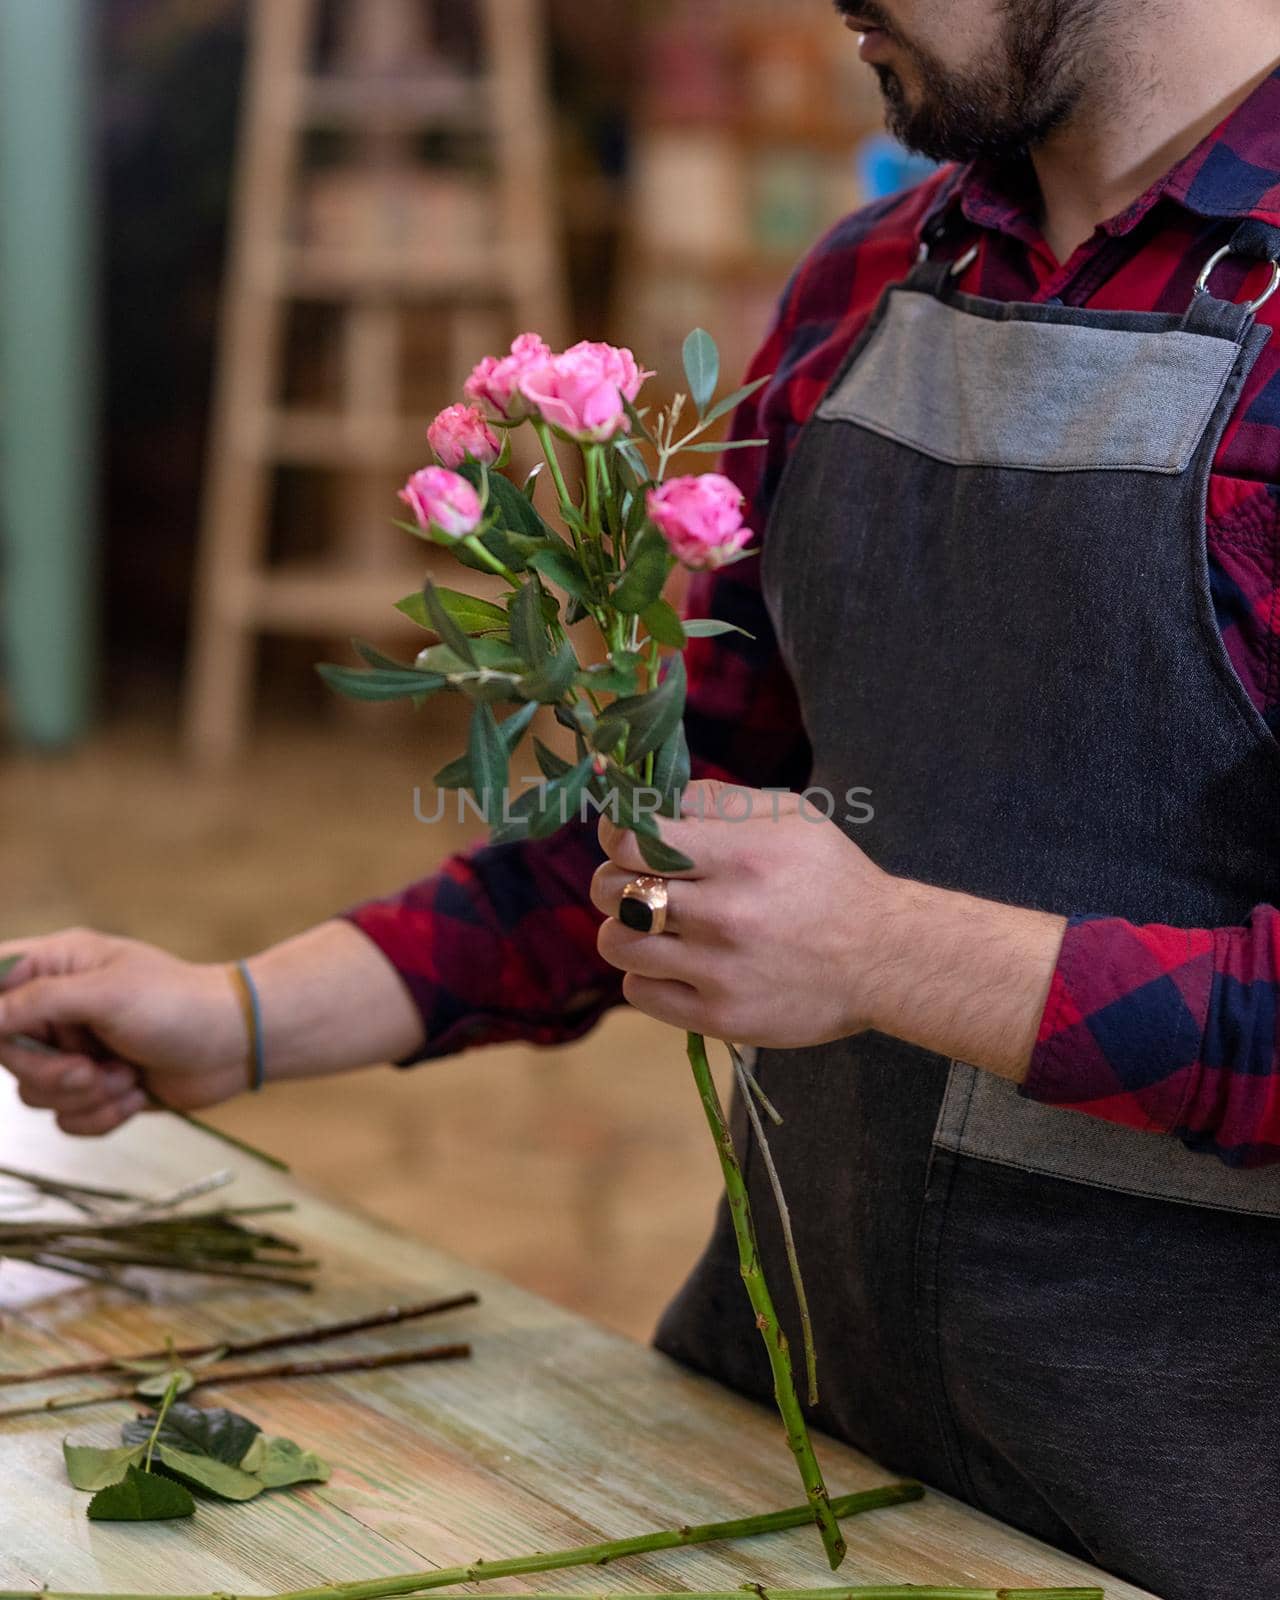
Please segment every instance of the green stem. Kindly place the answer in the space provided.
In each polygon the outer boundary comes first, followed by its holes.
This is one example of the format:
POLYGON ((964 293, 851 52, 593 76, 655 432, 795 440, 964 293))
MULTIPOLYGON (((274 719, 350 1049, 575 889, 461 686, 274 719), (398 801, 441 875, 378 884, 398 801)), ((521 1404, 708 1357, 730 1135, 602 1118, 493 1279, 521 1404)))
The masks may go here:
POLYGON ((462 541, 466 547, 488 570, 501 577, 515 590, 521 587, 520 581, 511 570, 485 547, 477 534, 471 534, 462 541))
POLYGON ((173 1402, 176 1397, 181 1380, 181 1374, 175 1373, 168 1382, 147 1444, 143 1468, 144 1472, 150 1472, 154 1450, 158 1435, 173 1402))
MULTIPOLYGON (((478 1560, 466 1566, 421 1571, 281 1593, 255 1600, 383 1600, 452 1586, 583 1566, 605 1566, 620 1559, 670 1549, 757 1536, 802 1526, 812 1519, 812 1506, 808 1505, 712 1524, 685 1527, 560 1551, 495 1560, 478 1560)), ((842 1518, 919 1500, 925 1493, 919 1483, 899 1482, 840 1498, 831 1503, 832 1514, 842 1518)), ((27 1590, 0 1590, 0 1600, 239 1600, 233 1595, 118 1595, 27 1590)), ((996 1591, 981 1591, 982 1600, 992 1600, 996 1591)), ((734 1600, 744 1600, 740 1590, 734 1600)))
POLYGON ((719 1156, 729 1208, 739 1252, 740 1270, 766 1350, 773 1375, 775 1400, 832 1569, 837 1569, 845 1557, 846 1549, 811 1442, 794 1383, 788 1343, 778 1321, 761 1263, 746 1185, 708 1061, 705 1042, 700 1034, 688 1033, 687 1050, 694 1077, 719 1156))
POLYGON ((547 424, 536 420, 533 425, 542 448, 557 491, 562 511, 568 507, 572 507, 572 500, 569 494, 555 448, 553 436, 547 424))

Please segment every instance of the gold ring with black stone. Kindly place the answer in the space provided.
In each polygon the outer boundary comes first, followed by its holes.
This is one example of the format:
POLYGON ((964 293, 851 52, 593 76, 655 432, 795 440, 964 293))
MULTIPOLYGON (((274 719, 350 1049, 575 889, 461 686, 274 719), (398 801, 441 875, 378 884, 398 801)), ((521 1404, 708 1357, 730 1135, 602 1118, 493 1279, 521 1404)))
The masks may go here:
POLYGON ((667 879, 655 876, 641 876, 630 881, 622 891, 618 919, 627 927, 644 934, 661 935, 666 929, 669 910, 669 892, 667 879))

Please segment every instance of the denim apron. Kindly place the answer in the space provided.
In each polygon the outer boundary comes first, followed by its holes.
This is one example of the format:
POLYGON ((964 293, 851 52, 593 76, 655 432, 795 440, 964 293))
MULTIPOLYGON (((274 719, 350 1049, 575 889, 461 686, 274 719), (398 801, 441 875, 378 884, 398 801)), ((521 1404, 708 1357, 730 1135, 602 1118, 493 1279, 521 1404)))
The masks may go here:
MULTIPOLYGON (((1234 673, 1214 617, 1205 545, 1206 490, 1218 446, 1269 330, 1255 313, 1199 287, 1185 316, 996 302, 956 292, 954 268, 925 259, 882 303, 793 450, 765 540, 765 592, 814 751, 813 785, 840 799, 854 785, 871 789, 875 820, 848 832, 886 871, 1010 904, 1194 927, 1238 924, 1258 902, 1280 903, 1280 747, 1234 673)), ((786 1124, 769 1135, 808 1279, 823 1392, 811 1420, 877 1459, 1171 1600, 1280 1595, 1280 1167, 1238 1169, 1179 1141, 1033 1103, 1002 1079, 873 1033, 808 1050, 759 1052, 757 1073, 786 1124)), ((659 1326, 659 1347, 740 1390, 767 1399, 770 1375, 739 1279, 731 1229, 723 1208, 704 1256, 659 1326)), ((768 1181, 738 1104, 732 1118, 784 1327, 798 1351, 799 1330, 768 1181)), ((1275 262, 1280 231, 1248 224, 1227 249, 1275 262)), ((1150 980, 1176 1005, 1172 980, 1154 969, 1150 980)), ((1189 1018, 1186 1060, 1201 1047, 1189 1018)))

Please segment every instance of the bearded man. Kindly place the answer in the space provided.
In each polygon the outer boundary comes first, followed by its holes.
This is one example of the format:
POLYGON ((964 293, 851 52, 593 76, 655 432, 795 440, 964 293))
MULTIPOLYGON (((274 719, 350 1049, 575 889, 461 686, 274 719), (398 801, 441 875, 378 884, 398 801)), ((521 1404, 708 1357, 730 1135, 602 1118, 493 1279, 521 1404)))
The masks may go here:
MULTIPOLYGON (((857 212, 799 266, 752 376, 772 375, 737 421, 769 448, 729 458, 763 534, 763 556, 700 580, 690 608, 744 629, 692 647, 689 734, 701 780, 667 839, 698 865, 663 885, 663 920, 618 916, 646 868, 629 833, 572 825, 548 841, 485 850, 253 958, 272 1076, 308 1075, 382 1058, 410 1063, 494 1039, 569 1039, 622 998, 665 1021, 757 1047, 756 1073, 786 1120, 773 1143, 812 1297, 824 1392, 813 1421, 881 1460, 1172 1600, 1280 1594, 1274 1404, 1280 1367, 1280 833, 1280 342, 1270 338, 1280 297, 1280 7, 1267 0, 839 0, 904 142, 950 164, 916 190, 857 212)), ((102 1133, 158 1098, 198 1108, 243 1088, 245 1035, 230 977, 134 943, 78 931, 29 942, 0 1002, 0 1032, 38 1031, 57 1054, 4 1047, 28 1102, 53 1108, 69 1132, 102 1133)), ((704 1257, 658 1330, 661 1348, 740 1390, 765 1398, 770 1380, 723 1211, 704 1257)), ((768 1275, 785 1283, 784 1249, 738 1107, 768 1275)))

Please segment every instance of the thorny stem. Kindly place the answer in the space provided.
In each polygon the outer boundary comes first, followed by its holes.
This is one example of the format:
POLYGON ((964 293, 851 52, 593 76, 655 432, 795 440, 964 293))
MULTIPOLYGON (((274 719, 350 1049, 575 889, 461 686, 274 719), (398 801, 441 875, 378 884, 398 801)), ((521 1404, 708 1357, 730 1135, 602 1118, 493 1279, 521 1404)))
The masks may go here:
MULTIPOLYGON (((367 1580, 286 1592, 254 1600, 382 1600, 453 1586, 584 1566, 604 1566, 625 1558, 671 1549, 758 1536, 802 1526, 812 1519, 812 1508, 809 1504, 719 1523, 686 1527, 565 1550, 493 1560, 479 1559, 469 1565, 443 1569, 437 1568, 367 1580)), ((831 1503, 832 1515, 843 1518, 919 1500, 925 1492, 917 1482, 899 1482, 842 1497, 831 1503)), ((226 1593, 182 1596, 168 1595, 143 1596, 0 1590, 0 1600, 240 1600, 226 1593)), ((971 1600, 996 1600, 997 1591, 962 1591, 971 1600)), ((1088 1600, 1101 1600, 1095 1591, 1088 1591, 1088 1600)), ((733 1600, 745 1600, 743 1590, 733 1600)), ((825 1591, 820 1593, 838 1595, 840 1591, 825 1591)))
POLYGON ((773 1375, 775 1400, 831 1567, 837 1570, 847 1552, 830 1504, 822 1472, 815 1456, 794 1384, 788 1342, 779 1324, 762 1268, 747 1189, 711 1071, 703 1036, 692 1032, 687 1035, 688 1058, 720 1160, 730 1214, 738 1246, 741 1275, 763 1339, 773 1375))
POLYGON ((792 1282, 801 1321, 809 1405, 816 1406, 819 1400, 816 1355, 809 1306, 795 1242, 789 1209, 752 1089, 752 1081, 738 1052, 730 1047, 739 1088, 772 1189, 778 1214, 792 1282))
POLYGON ((309 1326, 242 1341, 215 1341, 202 1344, 177 1346, 170 1341, 165 1347, 114 1356, 104 1356, 28 1371, 0 1373, 0 1386, 50 1381, 65 1377, 114 1372, 124 1364, 169 1358, 176 1363, 218 1353, 222 1357, 241 1356, 289 1346, 317 1343, 357 1333, 386 1327, 478 1304, 479 1296, 471 1291, 382 1310, 334 1322, 309 1326))
MULTIPOLYGON (((218 1388, 238 1383, 376 1370, 415 1363, 470 1358, 470 1345, 454 1343, 425 1348, 303 1362, 290 1362, 220 1371, 213 1369, 196 1374, 187 1392, 196 1388, 218 1388)), ((44 1401, 0 1410, 0 1420, 78 1409, 131 1398, 137 1393, 136 1381, 99 1391, 52 1397, 44 1401)))

